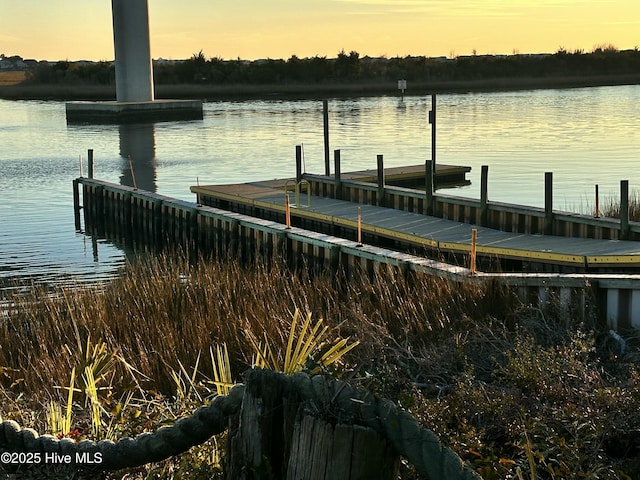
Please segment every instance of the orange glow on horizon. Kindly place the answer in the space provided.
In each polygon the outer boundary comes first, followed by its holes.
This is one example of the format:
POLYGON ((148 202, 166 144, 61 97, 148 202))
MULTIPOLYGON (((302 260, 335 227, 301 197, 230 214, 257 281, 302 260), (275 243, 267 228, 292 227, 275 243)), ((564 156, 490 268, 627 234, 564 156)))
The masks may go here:
MULTIPOLYGON (((598 45, 613 45, 620 49, 636 48, 640 43, 640 3, 626 0, 595 0, 588 2, 577 0, 462 0, 454 2, 443 0, 307 0, 303 3, 291 0, 230 2, 223 5, 202 0, 184 0, 178 9, 171 0, 150 0, 152 57, 157 58, 184 59, 202 50, 206 57, 256 59, 322 56, 335 57, 338 52, 356 50, 362 55, 395 57, 409 55, 448 56, 476 54, 551 53, 559 49, 592 51, 598 45)), ((50 0, 45 6, 11 0, 0 0, 5 23, 0 34, 1 53, 37 59, 108 60, 113 58, 112 26, 110 1, 50 0)))

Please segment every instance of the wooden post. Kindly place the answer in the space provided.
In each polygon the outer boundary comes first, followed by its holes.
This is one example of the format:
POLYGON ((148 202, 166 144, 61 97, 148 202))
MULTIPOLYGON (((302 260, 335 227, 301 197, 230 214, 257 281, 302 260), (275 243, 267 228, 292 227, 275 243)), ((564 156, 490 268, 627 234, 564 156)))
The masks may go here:
POLYGON ((399 455, 386 437, 367 427, 342 421, 335 422, 336 413, 332 411, 332 400, 330 396, 335 390, 329 383, 317 376, 313 383, 318 390, 316 402, 304 401, 293 387, 293 381, 278 373, 266 370, 248 372, 241 410, 230 417, 230 423, 224 469, 226 478, 249 480, 281 479, 286 480, 312 479, 317 480, 344 480, 371 479, 388 480, 398 478, 399 455), (306 412, 310 404, 318 406, 318 416, 312 416, 306 412))
POLYGON ((323 101, 323 114, 324 136, 324 147, 325 169, 325 175, 328 176, 330 175, 330 162, 329 139, 329 131, 328 108, 328 102, 325 98, 323 101))
POLYGON ((434 215, 434 198, 433 194, 434 192, 433 169, 433 161, 428 159, 425 163, 425 215, 434 215))
POLYGON ((600 217, 599 204, 599 186, 597 183, 595 186, 595 211, 594 215, 597 219, 598 218, 600 217))
POLYGON ((93 149, 88 149, 88 178, 94 178, 94 153, 93 149))
POLYGON ((302 146, 300 145, 296 145, 296 183, 300 182, 302 178, 302 146))
POLYGON ((480 222, 481 226, 487 226, 488 222, 488 166, 484 164, 481 168, 481 176, 480 209, 480 222))
POLYGON ((384 206, 385 202, 385 181, 384 168, 383 155, 377 155, 377 184, 378 188, 377 195, 378 199, 377 204, 379 206, 384 206))
POLYGON ((137 184, 135 176, 135 174, 132 162, 130 155, 128 158, 130 169, 130 170, 132 177, 132 181, 134 190, 137 190, 137 184))
POLYGON ((341 199, 341 160, 340 149, 335 149, 334 152, 334 199, 341 199))
POLYGON ((97 231, 98 235, 104 235, 105 228, 105 224, 104 197, 104 188, 101 184, 93 190, 96 197, 95 204, 96 206, 94 220, 97 227, 97 231))
POLYGON ((629 237, 629 184, 628 180, 621 180, 620 183, 620 240, 627 240, 629 237))
POLYGON ((192 251, 195 252, 199 243, 198 240, 199 231, 198 224, 199 208, 194 208, 189 211, 189 225, 188 236, 187 240, 190 246, 192 251))
POLYGON ((362 246, 362 238, 361 217, 361 207, 358 207, 357 222, 357 246, 360 247, 362 246))
POLYGON ((291 228, 290 209, 289 195, 287 191, 285 194, 285 220, 286 228, 289 229, 291 228))
POLYGON ((80 207, 79 194, 79 182, 77 178, 72 181, 73 187, 73 194, 74 212, 75 230, 81 230, 80 207))
MULTIPOLYGON (((154 200, 152 206, 152 235, 155 242, 158 247, 164 243, 163 216, 163 205, 162 200, 154 200)), ((130 219, 129 221, 133 226, 133 209, 131 204, 129 207, 129 211, 127 214, 130 219)))
POLYGON ((544 230, 544 234, 549 235, 553 234, 553 172, 545 172, 545 215, 544 230))
POLYGON ((431 158, 433 170, 435 174, 436 162, 436 95, 432 93, 431 97, 432 101, 432 109, 429 113, 429 122, 431 125, 431 149, 432 153, 431 158))
POLYGON ((232 219, 228 224, 229 243, 227 253, 227 258, 231 258, 233 259, 237 258, 240 248, 239 249, 240 231, 240 222, 236 219, 232 219))
POLYGON ((470 273, 473 274, 477 273, 476 264, 476 251, 477 233, 477 229, 473 227, 472 232, 471 244, 470 257, 470 273))

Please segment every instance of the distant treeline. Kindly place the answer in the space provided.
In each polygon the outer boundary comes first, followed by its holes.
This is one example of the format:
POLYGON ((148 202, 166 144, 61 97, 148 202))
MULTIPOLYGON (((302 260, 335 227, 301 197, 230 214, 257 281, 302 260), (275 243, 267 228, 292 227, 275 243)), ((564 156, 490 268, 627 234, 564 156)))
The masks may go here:
MULTIPOLYGON (((595 48, 590 54, 579 51, 569 52, 561 48, 555 54, 527 55, 481 55, 461 56, 454 58, 414 56, 389 58, 361 57, 357 51, 341 52, 334 58, 321 57, 301 58, 293 56, 287 60, 266 59, 253 61, 206 58, 202 51, 183 61, 153 63, 155 84, 166 85, 191 84, 214 85, 313 84, 386 82, 401 79, 418 82, 470 81, 515 78, 542 78, 640 74, 640 53, 638 49, 620 51, 614 47, 595 48)), ((29 70, 27 82, 33 84, 78 84, 111 85, 115 83, 115 70, 112 62, 87 63, 61 61, 51 65, 40 65, 29 70)))

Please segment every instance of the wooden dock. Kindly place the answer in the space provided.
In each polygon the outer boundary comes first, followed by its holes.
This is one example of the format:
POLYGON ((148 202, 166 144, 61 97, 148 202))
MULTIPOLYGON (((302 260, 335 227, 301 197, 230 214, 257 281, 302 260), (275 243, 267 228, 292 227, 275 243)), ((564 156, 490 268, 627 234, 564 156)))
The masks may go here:
MULTIPOLYGON (((477 255, 485 258, 485 263, 494 262, 504 267, 504 260, 517 261, 523 270, 544 271, 583 271, 610 268, 629 270, 640 268, 640 243, 633 241, 610 240, 508 232, 494 229, 396 209, 312 195, 301 192, 296 205, 294 194, 289 195, 292 203, 291 223, 299 227, 334 235, 355 238, 359 211, 361 216, 360 231, 368 243, 398 248, 407 251, 423 251, 438 255, 444 254, 465 255, 470 253, 472 229, 477 229, 477 255)), ((215 185, 192 187, 191 191, 197 194, 198 203, 284 223, 285 209, 285 192, 269 182, 257 182, 237 185, 215 185)), ((356 178, 367 178, 358 172, 356 178)))
MULTIPOLYGON (((465 263, 453 264, 369 243, 377 228, 381 233, 383 228, 372 221, 367 222, 372 232, 364 236, 362 243, 357 242, 352 225, 357 222, 357 205, 344 204, 345 213, 332 215, 341 225, 335 225, 337 236, 292 226, 288 227, 282 222, 216 208, 89 178, 80 178, 73 181, 73 191, 76 228, 92 236, 143 251, 173 247, 197 251, 210 257, 229 258, 243 262, 282 260, 292 267, 326 273, 351 275, 355 272, 373 273, 383 267, 444 278, 454 282, 493 282, 513 288, 525 302, 538 302, 541 306, 553 302, 582 316, 596 314, 614 328, 640 327, 640 275, 624 271, 610 272, 585 271, 572 273, 542 271, 530 272, 507 271, 495 272, 469 269, 467 255, 465 263)), ((261 211, 261 203, 268 204, 267 186, 245 185, 245 195, 253 191, 254 198, 245 197, 244 208, 266 216, 282 217, 280 206, 272 202, 270 209, 261 211)), ((420 221, 411 225, 405 213, 389 208, 373 209, 361 204, 363 216, 373 221, 375 211, 397 218, 393 229, 412 229, 411 238, 415 238, 420 221)), ((430 238, 424 237, 422 241, 439 241, 438 247, 446 246, 445 234, 454 234, 458 228, 466 229, 458 235, 466 236, 470 225, 462 226, 457 222, 442 223, 434 219, 442 227, 430 238)), ((608 247, 617 243, 628 246, 637 242, 605 242, 596 243, 608 247)), ((467 249, 465 238, 459 238, 455 243, 467 249)), ((598 255, 590 242, 586 242, 591 254, 598 255)), ((628 250, 615 253, 635 256, 635 252, 628 250)), ((310 221, 311 228, 319 226, 318 218, 310 221)), ((295 214, 305 211, 304 207, 294 208, 295 214)), ((303 204, 307 197, 303 192, 299 200, 303 204)), ((481 228, 480 237, 487 235, 488 231, 481 228)), ((279 197, 284 198, 284 191, 278 190, 279 197)), ((230 202, 232 198, 219 200, 230 202)))

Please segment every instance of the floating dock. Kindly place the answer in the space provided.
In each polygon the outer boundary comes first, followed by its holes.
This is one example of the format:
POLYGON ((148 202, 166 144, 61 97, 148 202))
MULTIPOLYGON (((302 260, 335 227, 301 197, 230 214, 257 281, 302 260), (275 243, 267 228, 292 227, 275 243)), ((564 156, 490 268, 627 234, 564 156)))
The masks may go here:
MULTIPOLYGON (((285 192, 280 182, 259 182, 231 185, 215 185, 191 187, 191 191, 197 195, 198 203, 284 223, 286 207, 286 195, 290 196, 292 204, 290 209, 291 223, 299 227, 332 235, 354 238, 358 227, 366 243, 407 251, 424 253, 433 256, 448 255, 452 258, 468 255, 471 247, 472 228, 477 231, 477 255, 484 259, 484 265, 494 264, 494 268, 516 268, 521 271, 592 271, 604 268, 640 271, 640 242, 508 232, 495 229, 382 206, 311 195, 309 186, 305 192, 285 192)), ((358 173, 350 178, 366 178, 358 173)), ((292 178, 288 183, 292 185, 296 182, 292 178)))

